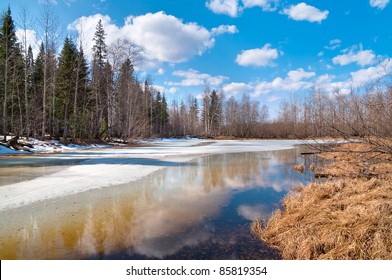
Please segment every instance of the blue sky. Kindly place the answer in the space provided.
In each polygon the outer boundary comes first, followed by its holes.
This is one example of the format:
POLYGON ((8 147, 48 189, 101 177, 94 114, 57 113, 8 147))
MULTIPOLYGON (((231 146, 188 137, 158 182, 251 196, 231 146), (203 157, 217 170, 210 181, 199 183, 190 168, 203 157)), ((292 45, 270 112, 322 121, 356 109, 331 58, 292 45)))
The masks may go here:
MULTIPOLYGON (((190 94, 197 96, 201 94, 206 83, 213 89, 223 91, 227 97, 232 96, 239 97, 245 92, 275 110, 283 98, 307 96, 312 86, 320 86, 329 92, 338 87, 345 92, 351 86, 357 86, 369 79, 374 79, 384 71, 379 63, 386 63, 392 52, 392 4, 387 0, 318 0, 293 1, 273 0, 152 0, 50 0, 61 24, 63 36, 68 33, 76 40, 83 38, 84 50, 88 55, 92 45, 91 41, 98 19, 102 19, 107 35, 107 43, 110 44, 123 37, 143 47, 144 64, 137 73, 142 78, 148 73, 157 87, 166 93, 169 99, 184 98, 190 94)), ((40 39, 38 19, 44 0, 13 0, 8 3, 1 0, 0 7, 3 11, 10 3, 14 19, 18 22, 19 10, 25 5, 28 9, 33 23, 30 29, 39 31, 29 33, 29 41, 37 43, 40 39)), ((385 69, 392 68, 389 62, 385 69)))

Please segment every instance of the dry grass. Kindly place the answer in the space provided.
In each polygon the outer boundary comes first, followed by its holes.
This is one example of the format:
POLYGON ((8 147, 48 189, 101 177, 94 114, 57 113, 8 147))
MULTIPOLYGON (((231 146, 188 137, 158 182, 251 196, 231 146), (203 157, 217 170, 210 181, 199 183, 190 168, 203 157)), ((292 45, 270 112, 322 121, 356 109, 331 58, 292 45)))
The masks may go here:
POLYGON ((294 171, 299 171, 297 172, 303 173, 305 169, 305 166, 302 164, 298 165, 294 165, 293 168, 294 171))
MULTIPOLYGON (((332 155, 336 161, 329 165, 324 171, 338 177, 322 183, 313 183, 307 186, 298 187, 283 199, 283 209, 276 211, 265 226, 259 221, 255 221, 252 226, 253 232, 268 244, 279 249, 284 259, 392 259, 392 174, 392 164, 388 161, 378 161, 368 165, 362 158, 354 157, 344 153, 332 155)), ((330 153, 327 157, 331 157, 330 153)))
POLYGON ((310 171, 313 172, 315 171, 315 167, 314 163, 312 163, 309 168, 310 168, 310 171))

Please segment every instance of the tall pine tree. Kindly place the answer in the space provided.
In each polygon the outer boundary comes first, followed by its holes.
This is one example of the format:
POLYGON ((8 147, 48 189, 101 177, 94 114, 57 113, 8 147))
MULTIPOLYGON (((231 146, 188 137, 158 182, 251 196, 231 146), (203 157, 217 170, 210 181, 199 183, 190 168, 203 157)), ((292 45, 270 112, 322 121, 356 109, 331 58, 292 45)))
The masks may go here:
POLYGON ((62 134, 63 140, 67 138, 69 126, 69 121, 72 110, 71 101, 72 103, 76 79, 77 81, 77 72, 76 70, 78 55, 76 47, 70 38, 66 36, 62 50, 59 59, 58 71, 57 80, 57 86, 58 92, 55 99, 56 113, 55 117, 58 122, 62 124, 62 128, 60 132, 62 134))
POLYGON ((17 64, 18 58, 20 59, 20 52, 15 31, 14 22, 11 15, 11 10, 9 6, 7 10, 3 15, 1 22, 2 23, 0 31, 0 96, 2 103, 1 112, 2 118, 2 133, 4 136, 4 142, 9 131, 13 129, 10 124, 10 120, 9 116, 11 104, 13 88, 14 79, 12 79, 12 75, 13 71, 17 64))
POLYGON ((105 37, 106 35, 101 20, 99 20, 96 29, 93 39, 94 43, 92 50, 93 50, 92 71, 92 91, 95 101, 95 110, 93 118, 94 122, 95 122, 93 130, 96 138, 100 137, 102 133, 102 128, 106 126, 104 118, 106 114, 105 113, 105 104, 107 107, 107 94, 105 94, 107 90, 104 67, 105 68, 107 52, 106 49, 105 37))

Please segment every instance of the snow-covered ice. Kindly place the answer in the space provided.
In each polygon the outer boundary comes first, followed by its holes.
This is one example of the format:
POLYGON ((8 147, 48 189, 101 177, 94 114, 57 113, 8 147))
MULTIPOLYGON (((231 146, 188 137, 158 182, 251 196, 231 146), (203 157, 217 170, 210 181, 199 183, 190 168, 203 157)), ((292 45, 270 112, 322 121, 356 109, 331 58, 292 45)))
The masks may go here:
POLYGON ((70 166, 58 172, 38 177, 31 180, 15 183, 6 184, 0 187, 0 211, 15 208, 49 199, 57 198, 98 188, 108 187, 126 183, 137 180, 160 169, 170 166, 178 165, 182 163, 204 155, 228 153, 253 152, 289 149, 295 145, 304 143, 298 140, 213 140, 191 139, 156 139, 145 146, 132 148, 108 148, 85 151, 77 148, 72 149, 72 153, 59 154, 51 157, 83 159, 80 163, 70 166))

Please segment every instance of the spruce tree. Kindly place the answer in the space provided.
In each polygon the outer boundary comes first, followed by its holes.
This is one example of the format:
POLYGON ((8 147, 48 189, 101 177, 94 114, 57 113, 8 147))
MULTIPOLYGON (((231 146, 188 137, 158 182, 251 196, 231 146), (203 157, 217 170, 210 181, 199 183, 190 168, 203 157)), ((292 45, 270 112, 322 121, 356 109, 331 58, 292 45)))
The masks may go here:
POLYGON ((74 90, 76 81, 76 74, 77 76, 76 66, 78 55, 76 47, 70 38, 66 36, 62 50, 59 59, 57 82, 57 86, 58 92, 56 96, 55 102, 56 110, 56 119, 59 123, 63 124, 62 133, 63 138, 66 139, 68 132, 69 120, 71 113, 72 108, 70 103, 72 99, 73 101, 72 95, 74 94, 74 90))
POLYGON ((82 137, 82 135, 86 135, 92 132, 88 130, 87 119, 87 111, 89 108, 88 103, 89 81, 89 76, 88 78, 89 71, 87 61, 84 55, 84 52, 82 46, 80 46, 79 51, 77 55, 76 70, 77 71, 76 76, 75 86, 74 93, 74 100, 72 122, 73 133, 72 136, 74 141, 76 137, 82 137))
POLYGON ((164 135, 165 133, 166 135, 166 127, 169 121, 168 105, 166 99, 165 95, 164 93, 162 97, 161 114, 160 113, 161 126, 160 133, 164 135))
POLYGON ((209 118, 209 126, 212 134, 216 134, 218 132, 220 125, 220 120, 222 112, 221 103, 220 99, 218 95, 215 90, 213 90, 210 95, 209 112, 208 116, 209 118))
POLYGON ((102 133, 102 128, 104 128, 108 125, 104 123, 104 117, 108 114, 105 114, 105 107, 107 108, 108 104, 107 91, 105 73, 106 57, 107 53, 106 50, 105 37, 106 35, 103 28, 102 22, 100 19, 96 27, 96 31, 93 38, 94 44, 92 50, 93 50, 92 71, 92 88, 93 94, 95 101, 95 110, 93 119, 95 120, 94 129, 94 133, 96 138, 100 137, 102 133))
POLYGON ((15 31, 14 22, 11 15, 11 10, 9 6, 7 10, 3 15, 1 21, 2 23, 0 33, 0 96, 2 103, 2 133, 4 136, 4 142, 7 134, 13 128, 10 127, 9 116, 10 102, 12 97, 11 95, 13 91, 12 84, 12 69, 17 65, 18 55, 20 59, 20 52, 15 31))
POLYGON ((43 114, 42 116, 43 108, 43 99, 44 77, 45 51, 43 42, 41 44, 40 49, 36 59, 35 58, 33 73, 33 99, 34 105, 32 106, 36 112, 33 122, 32 127, 34 137, 38 137, 38 132, 41 127, 40 126, 43 120, 43 114))
POLYGON ((94 63, 96 63, 100 68, 104 68, 107 54, 106 45, 105 40, 106 34, 103 27, 101 19, 100 19, 97 24, 96 29, 93 40, 94 41, 93 50, 93 57, 94 63))

